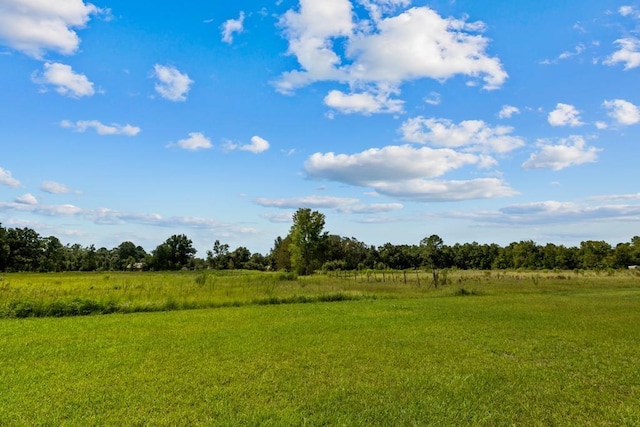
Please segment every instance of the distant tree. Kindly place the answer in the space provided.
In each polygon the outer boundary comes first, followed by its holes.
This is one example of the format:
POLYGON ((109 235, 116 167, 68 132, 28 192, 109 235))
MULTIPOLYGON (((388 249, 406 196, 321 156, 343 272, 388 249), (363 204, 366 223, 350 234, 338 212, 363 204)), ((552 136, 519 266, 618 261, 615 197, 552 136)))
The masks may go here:
POLYGON ((444 259, 443 257, 444 253, 444 242, 439 236, 434 234, 426 238, 424 238, 420 241, 420 245, 424 262, 432 270, 433 282, 435 288, 437 288, 439 283, 439 271, 438 269, 442 267, 444 259))
POLYGON ((207 263, 211 268, 220 270, 229 268, 230 255, 229 252, 229 244, 223 244, 218 240, 216 240, 212 250, 207 251, 207 263))
POLYGON ((293 224, 290 231, 291 242, 289 246, 292 267, 295 272, 302 275, 306 275, 321 267, 323 260, 323 246, 327 238, 327 233, 323 231, 325 223, 325 217, 322 213, 306 208, 300 208, 293 216, 293 224))
POLYGON ((269 259, 270 265, 272 269, 277 270, 291 271, 291 255, 289 249, 291 242, 291 236, 289 235, 284 238, 280 237, 277 237, 274 242, 274 245, 269 255, 269 259))
POLYGON ((173 235, 160 245, 153 251, 153 267, 157 270, 177 270, 188 267, 196 252, 192 245, 192 241, 185 235, 173 235))
POLYGON ((249 261, 251 256, 251 252, 245 247, 240 247, 236 248, 229 256, 230 263, 229 267, 232 269, 244 269, 249 261))

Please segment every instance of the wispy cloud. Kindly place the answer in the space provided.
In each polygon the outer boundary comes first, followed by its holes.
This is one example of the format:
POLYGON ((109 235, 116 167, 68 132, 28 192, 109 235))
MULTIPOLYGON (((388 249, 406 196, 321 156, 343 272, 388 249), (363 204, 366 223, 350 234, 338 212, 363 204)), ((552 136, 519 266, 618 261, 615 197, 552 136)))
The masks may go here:
POLYGON ((221 27, 222 33, 222 41, 229 44, 233 43, 234 38, 234 34, 241 34, 244 30, 244 24, 245 14, 241 11, 238 19, 230 19, 224 22, 221 27))
POLYGON ((64 120, 60 123, 60 127, 73 129, 79 132, 84 132, 92 127, 99 135, 117 135, 134 136, 138 135, 141 131, 139 127, 128 124, 124 125, 120 125, 114 123, 106 125, 97 120, 93 120, 72 122, 68 120, 64 120))

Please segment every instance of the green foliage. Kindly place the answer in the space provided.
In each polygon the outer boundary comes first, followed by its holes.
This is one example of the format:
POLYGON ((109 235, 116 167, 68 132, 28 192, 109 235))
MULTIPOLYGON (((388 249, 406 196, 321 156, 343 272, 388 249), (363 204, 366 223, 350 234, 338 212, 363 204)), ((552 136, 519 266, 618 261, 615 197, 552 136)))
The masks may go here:
POLYGON ((290 230, 289 235, 291 239, 289 250, 291 257, 291 263, 293 270, 299 274, 304 275, 310 274, 321 267, 323 260, 323 253, 324 245, 327 239, 327 233, 323 231, 325 223, 325 217, 322 213, 306 208, 300 208, 293 216, 293 224, 290 230))

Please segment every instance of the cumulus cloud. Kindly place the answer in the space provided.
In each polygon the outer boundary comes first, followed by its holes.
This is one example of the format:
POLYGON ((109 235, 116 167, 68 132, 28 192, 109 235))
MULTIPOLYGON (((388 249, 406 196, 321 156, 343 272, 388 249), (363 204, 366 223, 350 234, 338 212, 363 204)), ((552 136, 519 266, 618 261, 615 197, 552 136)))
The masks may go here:
POLYGON ((198 132, 189 132, 189 137, 178 141, 177 143, 171 143, 166 146, 171 147, 176 146, 180 148, 191 151, 196 151, 213 148, 211 141, 203 134, 198 132))
POLYGON ((580 112, 572 105, 562 103, 558 103, 555 110, 549 113, 548 117, 548 121, 550 125, 555 127, 566 126, 576 127, 584 124, 580 118, 580 112))
POLYGON ((619 39, 613 42, 620 48, 604 61, 604 65, 615 65, 622 62, 626 71, 640 66, 640 40, 634 37, 627 37, 619 39))
POLYGON ((186 101, 188 92, 190 91, 191 86, 194 82, 189 77, 186 73, 182 73, 174 67, 157 64, 154 67, 153 77, 157 79, 155 87, 156 92, 165 99, 176 102, 181 101, 186 101))
POLYGON ((426 118, 420 116, 406 120, 399 130, 404 141, 415 143, 428 144, 438 147, 457 148, 464 148, 470 151, 487 153, 491 152, 504 154, 524 145, 524 139, 511 135, 513 128, 505 126, 492 127, 480 120, 471 120, 463 121, 458 124, 446 119, 426 118))
POLYGON ((597 148, 587 146, 583 137, 579 136, 570 136, 572 137, 560 140, 558 144, 552 144, 545 141, 538 142, 539 151, 532 154, 528 160, 523 163, 523 168, 528 169, 551 169, 557 171, 571 166, 575 166, 587 163, 594 163, 597 159, 597 153, 602 150, 597 148))
POLYGON ((224 22, 221 27, 222 33, 222 41, 229 44, 233 43, 234 34, 238 34, 244 32, 244 20, 245 16, 244 12, 240 12, 239 19, 230 19, 224 22))
POLYGON ((31 205, 37 205, 38 201, 36 197, 29 193, 27 193, 21 196, 17 197, 16 196, 15 202, 20 204, 31 205))
POLYGON ((15 188, 19 187, 21 185, 20 181, 19 181, 13 177, 11 171, 4 169, 0 166, 0 184, 15 188))
POLYGON ((427 201, 438 201, 512 196, 516 192, 499 179, 492 178, 456 181, 433 180, 451 171, 471 164, 482 168, 488 162, 484 156, 467 153, 462 153, 447 148, 435 149, 428 147, 417 148, 409 145, 403 146, 389 146, 379 149, 371 149, 351 155, 330 153, 314 153, 305 163, 305 170, 310 178, 334 181, 356 186, 370 188, 381 194, 406 200, 427 201))
POLYGON ((403 111, 403 101, 389 98, 390 94, 386 93, 375 94, 370 92, 356 93, 346 94, 338 90, 331 90, 324 100, 326 105, 343 113, 348 114, 357 113, 365 115, 380 113, 399 113, 403 111))
POLYGON ((80 98, 86 96, 91 96, 95 94, 94 85, 85 75, 74 72, 71 66, 59 63, 50 63, 48 62, 44 64, 44 69, 41 74, 36 73, 32 76, 32 80, 37 84, 50 85, 54 86, 56 91, 62 95, 74 98, 80 98))
POLYGON ((640 123, 640 108, 637 106, 625 100, 619 99, 609 100, 603 102, 603 107, 608 110, 608 115, 618 123, 624 125, 631 125, 640 123))
POLYGON ((136 136, 141 130, 139 127, 128 124, 124 125, 114 124, 106 125, 96 120, 82 121, 78 121, 74 123, 67 120, 65 120, 60 123, 61 127, 74 129, 78 132, 85 132, 87 129, 92 128, 100 135, 115 135, 136 136))
POLYGON ((239 150, 243 151, 247 151, 251 152, 255 154, 259 154, 268 150, 270 146, 269 142, 263 138, 258 136, 252 136, 250 144, 242 145, 236 144, 228 140, 224 146, 224 150, 229 151, 239 150))
POLYGON ((465 153, 460 153, 450 149, 434 149, 427 147, 417 148, 407 145, 402 146, 387 146, 381 149, 373 148, 353 155, 329 153, 314 153, 305 163, 305 171, 312 178, 336 181, 359 186, 371 186, 377 182, 386 181, 404 181, 409 179, 425 177, 438 177, 450 171, 464 166, 478 164, 481 160, 479 156, 465 153))
POLYGON ((74 192, 69 187, 64 184, 53 181, 44 181, 40 188, 44 192, 52 194, 66 194, 74 192))
POLYGON ((49 1, 31 1, 9 0, 0 2, 0 42, 14 49, 21 51, 34 58, 41 59, 46 51, 52 51, 67 55, 75 53, 79 46, 80 40, 75 30, 84 28, 92 15, 109 12, 89 3, 85 3, 81 0, 49 1))
POLYGON ((509 105, 504 105, 498 114, 498 117, 501 119, 511 118, 514 114, 519 114, 520 112, 519 108, 509 105))
POLYGON ((402 83, 416 79, 429 78, 442 81, 457 75, 484 80, 484 89, 497 89, 508 78, 498 58, 487 56, 488 39, 481 35, 484 28, 482 23, 469 23, 464 19, 444 18, 428 7, 414 7, 396 15, 384 16, 400 7, 409 7, 409 1, 395 0, 377 1, 359 0, 369 13, 371 20, 357 21, 352 2, 348 0, 329 0, 323 1, 301 0, 299 9, 286 12, 279 20, 284 34, 289 43, 288 54, 296 57, 301 68, 283 73, 275 83, 276 90, 290 94, 298 88, 320 81, 331 81, 348 84, 352 88, 369 88, 365 91, 355 90, 349 95, 334 92, 332 96, 334 103, 346 103, 349 112, 384 112, 389 109, 375 107, 378 103, 373 102, 377 96, 398 90, 402 83))

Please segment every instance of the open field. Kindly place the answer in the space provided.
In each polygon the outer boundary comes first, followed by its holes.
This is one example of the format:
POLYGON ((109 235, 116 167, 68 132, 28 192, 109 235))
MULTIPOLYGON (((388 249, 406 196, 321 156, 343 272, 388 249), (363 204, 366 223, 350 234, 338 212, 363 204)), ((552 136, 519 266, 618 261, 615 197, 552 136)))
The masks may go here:
MULTIPOLYGON (((640 426, 640 280, 630 272, 606 274, 512 272, 498 278, 495 272, 454 272, 449 284, 437 290, 422 284, 375 280, 374 276, 351 280, 325 277, 277 281, 278 298, 308 292, 308 296, 351 292, 365 296, 361 299, 277 305, 250 304, 255 296, 267 293, 246 275, 213 283, 213 295, 238 286, 246 304, 208 309, 53 318, 0 319, 0 425, 523 425, 640 426)), ((182 273, 175 282, 159 273, 132 276, 109 273, 76 275, 77 283, 56 284, 56 275, 3 275, 0 284, 4 304, 13 292, 33 298, 43 276, 52 280, 51 288, 41 287, 41 300, 91 295, 128 280, 131 295, 137 284, 155 283, 166 277, 165 291, 187 298, 189 286, 207 286, 196 282, 197 273, 182 273), (56 285, 67 290, 65 295, 55 294, 56 285), (93 280, 93 289, 85 288, 93 280)), ((144 301, 142 288, 139 296, 130 300, 144 301)))

